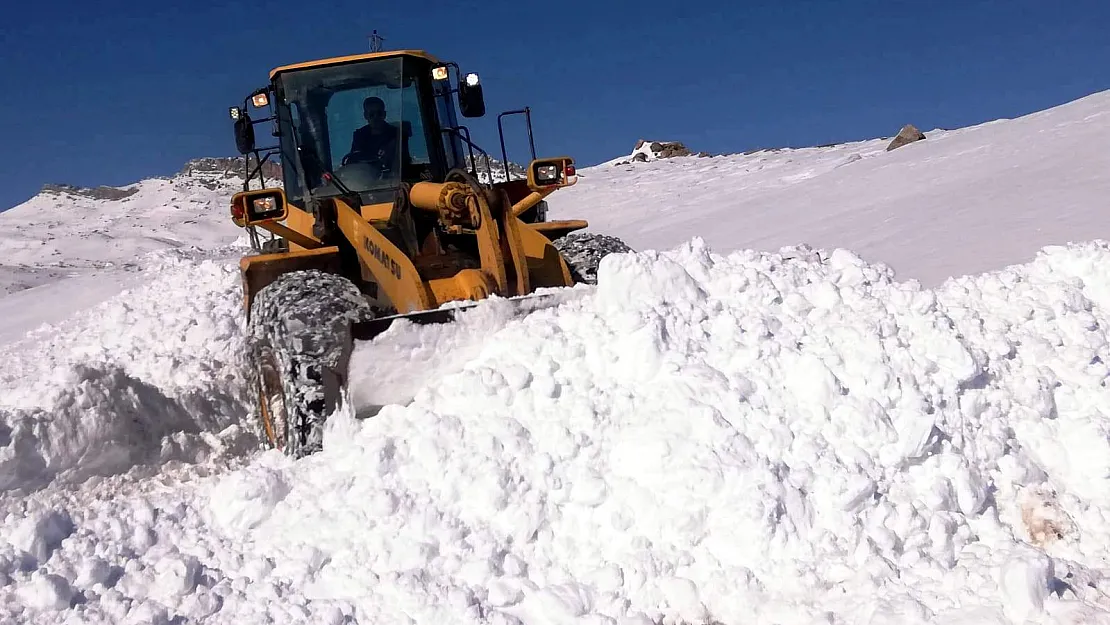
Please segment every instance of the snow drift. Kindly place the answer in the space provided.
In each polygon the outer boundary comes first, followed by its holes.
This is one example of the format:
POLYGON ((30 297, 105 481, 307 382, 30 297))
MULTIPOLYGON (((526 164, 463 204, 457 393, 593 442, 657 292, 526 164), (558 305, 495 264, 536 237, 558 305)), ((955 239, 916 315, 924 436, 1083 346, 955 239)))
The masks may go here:
POLYGON ((101 496, 79 506, 54 500, 6 521, 17 525, 0 554, 0 611, 37 622, 156 622, 209 618, 212 622, 677 623, 930 623, 1110 622, 1109 582, 1102 575, 1110 548, 1110 445, 1105 413, 1110 307, 1110 244, 1094 243, 1046 249, 1031 263, 925 290, 845 251, 713 254, 697 239, 672 252, 614 255, 603 261, 597 287, 577 287, 575 297, 557 307, 503 323, 466 362, 420 391, 409 405, 388 405, 366 422, 339 417, 329 429, 325 452, 297 463, 266 453, 240 470, 142 494, 101 496))
POLYGON ((241 299, 236 290, 239 278, 235 262, 194 259, 183 253, 166 253, 146 259, 140 287, 122 293, 56 327, 45 326, 20 343, 5 348, 0 365, 0 465, 0 490, 40 488, 54 478, 70 481, 127 470, 136 464, 174 459, 199 460, 217 446, 215 434, 237 423, 246 413, 242 342, 241 299))

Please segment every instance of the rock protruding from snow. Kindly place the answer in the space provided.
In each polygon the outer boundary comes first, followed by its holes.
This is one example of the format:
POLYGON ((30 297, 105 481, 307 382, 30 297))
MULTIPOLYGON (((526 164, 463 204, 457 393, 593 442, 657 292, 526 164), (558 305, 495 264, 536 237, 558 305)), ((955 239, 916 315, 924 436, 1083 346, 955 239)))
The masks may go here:
POLYGON ((464 167, 468 170, 475 168, 479 182, 485 184, 505 182, 507 180, 522 180, 527 178, 527 173, 525 167, 510 161, 508 165, 508 173, 506 177, 506 166, 504 162, 491 156, 476 154, 472 162, 469 153, 464 158, 464 167))
MULTIPOLYGON (((693 154, 685 145, 680 142, 672 142, 648 141, 641 139, 637 143, 630 157, 631 162, 644 162, 662 159, 689 156, 693 154)), ((627 163, 629 161, 623 161, 617 164, 627 163)))
POLYGON ((888 145, 886 150, 890 151, 917 141, 926 139, 926 136, 912 124, 906 124, 888 145))
POLYGON ((680 142, 660 142, 656 141, 648 142, 641 139, 634 150, 634 152, 642 151, 646 145, 648 149, 656 158, 670 158, 690 155, 691 151, 686 146, 680 142))
MULTIPOLYGON (((203 188, 213 191, 221 190, 229 183, 234 184, 242 181, 245 171, 245 162, 243 157, 202 157, 188 160, 175 177, 153 177, 149 180, 191 179, 203 188)), ((66 195, 100 201, 113 202, 131 198, 143 189, 141 182, 119 187, 108 186, 84 187, 75 185, 47 183, 42 186, 40 194, 50 197, 66 195)), ((282 168, 278 162, 268 161, 261 167, 268 186, 282 186, 282 168)), ((252 168, 257 165, 252 162, 252 168)))
POLYGON ((93 188, 64 184, 48 184, 43 185, 40 193, 52 195, 60 195, 65 194, 84 197, 94 200, 117 201, 130 197, 139 191, 139 187, 134 185, 122 188, 118 187, 100 186, 93 188))
MULTIPOLYGON (((217 190, 231 183, 242 182, 247 171, 245 158, 241 157, 203 157, 189 160, 177 175, 190 178, 205 188, 211 190, 217 190)), ((283 187, 282 168, 279 162, 270 160, 263 163, 261 171, 267 187, 283 187)), ((250 165, 252 170, 257 167, 257 163, 252 158, 250 165)), ((257 184, 257 173, 253 173, 252 180, 257 184)))
MULTIPOLYGON (((169 178, 153 177, 123 188, 103 187, 88 189, 65 185, 47 185, 42 192, 23 203, 0 213, 0 295, 69 280, 64 289, 72 302, 65 302, 66 309, 85 308, 98 302, 87 300, 79 278, 96 271, 95 283, 126 282, 137 269, 144 254, 171 249, 210 249, 231 244, 245 232, 233 223, 227 208, 230 196, 243 188, 242 168, 231 159, 198 159, 185 166, 184 170, 169 178)), ((50 321, 59 319, 53 307, 36 305, 48 297, 42 288, 34 298, 0 311, 6 322, 0 334, 8 334, 30 307, 43 309, 50 321)), ((267 178, 267 185, 280 185, 280 179, 267 178)))

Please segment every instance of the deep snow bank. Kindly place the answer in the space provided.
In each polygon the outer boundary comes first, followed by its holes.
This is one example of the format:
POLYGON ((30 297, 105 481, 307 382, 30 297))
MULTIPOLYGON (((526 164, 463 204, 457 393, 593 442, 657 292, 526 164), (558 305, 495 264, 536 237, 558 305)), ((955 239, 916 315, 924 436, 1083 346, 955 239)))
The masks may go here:
POLYGON ((622 255, 604 261, 597 295, 505 326, 463 371, 427 388, 409 407, 389 406, 353 434, 336 435, 329 451, 286 474, 263 471, 246 480, 253 492, 281 485, 268 519, 226 524, 281 561, 301 560, 309 591, 352 602, 372 622, 467 622, 481 615, 508 614, 528 623, 553 623, 590 615, 645 622, 832 622, 889 623, 1036 620, 1042 610, 1076 617, 1110 588, 1094 571, 1107 566, 1107 448, 1107 328, 1110 248, 1100 243, 1047 251, 1027 266, 951 283, 937 292, 891 281, 890 272, 840 250, 823 261, 744 252, 717 258, 696 243, 674 254, 622 255))
MULTIPOLYGON (((712 255, 696 241, 673 253, 612 256, 602 263, 598 289, 581 288, 562 306, 498 325, 495 313, 480 321, 495 329, 481 343, 457 341, 469 350, 469 359, 445 369, 406 406, 390 405, 367 421, 335 420, 322 453, 297 463, 266 453, 242 470, 182 487, 76 505, 53 499, 7 519, 0 549, 0 612, 45 623, 77 615, 85 622, 171 622, 175 617, 224 623, 302 622, 447 623, 931 623, 1110 622, 1110 582, 1102 577, 1110 551, 1107 391, 1110 244, 1094 243, 1047 250, 1027 265, 948 283, 936 292, 892 281, 891 274, 846 252, 712 255)), ((417 340, 394 343, 418 351, 417 340)))
MULTIPOLYGON (((123 471, 138 463, 173 459, 198 460, 231 441, 220 442, 216 435, 243 418, 241 299, 235 262, 203 259, 214 254, 182 251, 158 254, 144 260, 142 287, 125 292, 56 326, 45 326, 3 350, 0 376, 0 490, 38 488, 53 478, 77 479, 123 471)), ((224 433, 229 436, 240 434, 235 428, 224 433)))

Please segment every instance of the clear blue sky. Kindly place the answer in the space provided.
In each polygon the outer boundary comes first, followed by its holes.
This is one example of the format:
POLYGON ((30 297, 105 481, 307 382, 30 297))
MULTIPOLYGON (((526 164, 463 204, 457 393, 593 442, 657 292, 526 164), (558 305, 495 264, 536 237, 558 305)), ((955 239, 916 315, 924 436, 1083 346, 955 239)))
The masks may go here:
MULTIPOLYGON (((369 30, 380 29, 388 47, 422 48, 483 75, 490 112, 531 104, 540 153, 573 155, 583 166, 628 153, 638 138, 680 140, 696 151, 727 152, 759 147, 812 145, 890 135, 907 121, 924 130, 967 125, 1002 117, 1014 117, 1110 88, 1110 0, 720 0, 474 1, 227 1, 39 0, 7 3, 0 25, 0 118, 7 147, 0 157, 0 209, 30 198, 45 182, 124 185, 147 176, 173 174, 188 158, 235 153, 227 109, 266 81, 270 67, 300 60, 367 51, 369 30)), ((493 115, 471 127, 487 150, 498 151, 493 115)))

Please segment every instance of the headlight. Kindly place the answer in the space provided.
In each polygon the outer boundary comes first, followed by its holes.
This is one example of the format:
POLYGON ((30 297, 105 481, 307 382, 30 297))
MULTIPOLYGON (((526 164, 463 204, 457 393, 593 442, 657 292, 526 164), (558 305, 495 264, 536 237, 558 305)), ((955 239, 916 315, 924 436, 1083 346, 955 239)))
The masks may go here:
POLYGON ((533 191, 550 190, 575 184, 578 180, 573 160, 569 157, 558 157, 554 158, 537 159, 530 162, 528 168, 528 185, 533 191))
POLYGON ((263 189, 240 192, 233 195, 231 212, 234 221, 241 226, 259 225, 267 222, 280 221, 286 218, 287 214, 286 198, 282 189, 263 189))
POLYGON ((252 202, 254 213, 265 213, 274 210, 276 206, 276 198, 273 196, 254 198, 252 202))
POLYGON ((559 174, 559 165, 551 164, 546 165, 541 165, 536 168, 536 173, 535 177, 537 182, 541 184, 548 184, 557 181, 559 174))

